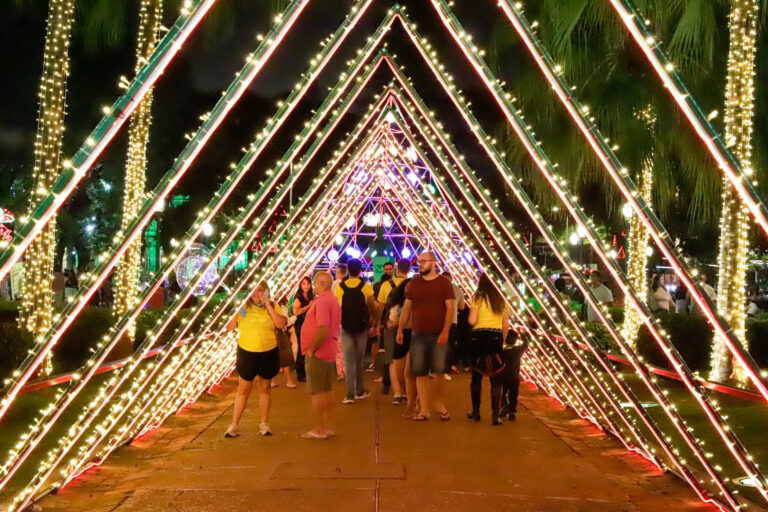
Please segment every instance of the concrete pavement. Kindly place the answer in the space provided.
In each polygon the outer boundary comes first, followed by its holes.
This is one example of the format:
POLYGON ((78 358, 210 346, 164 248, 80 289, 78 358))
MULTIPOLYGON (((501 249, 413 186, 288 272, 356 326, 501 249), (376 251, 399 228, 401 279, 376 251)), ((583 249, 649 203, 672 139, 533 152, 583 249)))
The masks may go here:
POLYGON ((253 395, 242 424, 243 436, 228 440, 222 436, 230 420, 232 399, 236 383, 232 378, 156 430, 115 453, 102 467, 94 468, 54 495, 37 503, 45 512, 222 511, 280 510, 294 512, 337 511, 368 511, 495 510, 573 512, 665 511, 682 512, 713 510, 699 502, 686 485, 672 475, 662 474, 622 446, 541 393, 525 386, 517 421, 491 427, 485 388, 482 423, 469 422, 464 416, 469 404, 468 375, 459 375, 448 384, 451 421, 412 422, 401 417, 404 407, 390 405, 390 397, 377 394, 351 405, 342 405, 343 383, 337 384, 336 438, 328 440, 301 440, 298 435, 311 426, 309 399, 303 386, 296 390, 274 388, 271 425, 274 436, 258 436, 257 396, 253 395))

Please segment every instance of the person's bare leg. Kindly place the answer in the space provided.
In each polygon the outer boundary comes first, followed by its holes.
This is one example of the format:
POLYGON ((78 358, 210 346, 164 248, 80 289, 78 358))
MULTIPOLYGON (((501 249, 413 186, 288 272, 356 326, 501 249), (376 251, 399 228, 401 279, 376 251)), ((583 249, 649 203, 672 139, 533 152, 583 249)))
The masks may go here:
POLYGON ((325 393, 317 393, 312 395, 311 394, 312 406, 316 416, 316 427, 310 432, 320 435, 325 435, 325 412, 324 410, 326 406, 325 401, 325 393))
POLYGON ((286 376, 286 381, 287 387, 292 388, 296 387, 296 383, 293 378, 290 367, 285 367, 281 368, 282 373, 286 376))
POLYGON ((248 398, 251 392, 253 385, 253 381, 247 381, 239 377, 238 391, 235 400, 232 426, 239 427, 239 422, 247 404, 248 398))
POLYGON ((370 366, 375 368, 375 364, 377 359, 380 346, 380 343, 377 338, 377 340, 372 342, 371 349, 371 362, 370 366))
POLYGON ((259 378, 259 400, 261 423, 267 423, 268 425, 271 405, 271 379, 263 379, 259 378))
POLYGON ((416 379, 412 375, 410 371, 410 353, 404 359, 404 368, 405 386, 407 398, 407 407, 404 416, 409 417, 413 415, 416 409, 417 401, 417 392, 416 379))
POLYGON ((431 379, 431 384, 430 397, 435 408, 440 413, 446 413, 447 409, 444 403, 445 383, 444 375, 438 375, 433 379, 431 379))
POLYGON ((431 402, 430 377, 428 376, 422 376, 416 377, 416 384, 420 407, 419 414, 425 416, 430 416, 431 402))
POLYGON ((401 360, 393 360, 389 367, 390 380, 393 391, 393 396, 403 396, 403 383, 402 367, 401 360))
POLYGON ((325 435, 334 436, 335 432, 332 421, 332 413, 334 405, 333 396, 332 392, 323 393, 324 402, 323 413, 323 426, 325 435))

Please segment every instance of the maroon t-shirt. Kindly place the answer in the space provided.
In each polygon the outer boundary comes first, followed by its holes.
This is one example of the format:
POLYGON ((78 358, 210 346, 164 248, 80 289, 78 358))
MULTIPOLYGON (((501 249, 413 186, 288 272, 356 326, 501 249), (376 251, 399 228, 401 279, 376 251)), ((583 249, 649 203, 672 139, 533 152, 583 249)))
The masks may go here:
POLYGON ((417 276, 410 281, 405 290, 405 296, 412 301, 412 311, 411 316, 413 332, 432 334, 439 334, 443 329, 446 316, 446 300, 455 299, 453 285, 447 278, 440 276, 432 280, 426 280, 421 276, 417 276))

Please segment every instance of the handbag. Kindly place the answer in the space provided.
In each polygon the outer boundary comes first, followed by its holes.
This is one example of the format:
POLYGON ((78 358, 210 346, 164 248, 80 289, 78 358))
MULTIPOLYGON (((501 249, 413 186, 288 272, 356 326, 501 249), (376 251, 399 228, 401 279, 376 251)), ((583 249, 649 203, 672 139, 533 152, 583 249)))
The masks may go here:
POLYGON ((294 362, 293 353, 289 333, 282 329, 275 329, 277 339, 278 351, 279 349, 280 368, 292 365, 294 362))

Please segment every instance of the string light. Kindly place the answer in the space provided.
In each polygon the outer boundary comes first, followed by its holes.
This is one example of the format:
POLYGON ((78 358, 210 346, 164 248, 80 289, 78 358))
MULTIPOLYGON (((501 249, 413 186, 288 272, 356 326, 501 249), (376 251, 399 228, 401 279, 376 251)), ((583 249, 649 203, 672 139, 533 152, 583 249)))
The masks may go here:
MULTIPOLYGON (((730 3, 729 26, 729 47, 725 104, 725 133, 726 143, 740 163, 746 176, 752 177, 752 141, 755 94, 754 85, 757 31, 759 20, 759 2, 755 0, 736 0, 730 3)), ((720 221, 720 239, 718 261, 719 268, 717 305, 719 313, 725 318, 744 349, 748 348, 746 335, 746 276, 749 247, 750 214, 738 192, 725 175, 722 181, 722 207, 720 221)), ((724 383, 731 375, 731 371, 738 382, 743 385, 749 381, 749 374, 744 366, 733 359, 727 346, 722 340, 715 338, 712 351, 710 379, 724 383)))
MULTIPOLYGON (((223 346, 204 341, 193 345, 195 349, 180 348, 179 355, 170 358, 171 352, 178 344, 171 342, 163 360, 168 362, 161 371, 159 366, 138 371, 130 387, 117 403, 124 406, 111 408, 111 414, 98 416, 106 426, 117 417, 112 414, 123 414, 130 405, 130 417, 141 418, 126 429, 118 428, 118 436, 106 444, 112 449, 119 440, 130 434, 131 428, 138 428, 142 433, 156 424, 175 407, 181 407, 186 400, 194 399, 202 390, 216 382, 222 373, 232 370, 232 337, 224 337, 231 344, 223 346), (192 374, 192 379, 159 379, 153 382, 148 393, 142 392, 152 375, 179 377, 179 372, 173 373, 172 369, 180 367, 189 353, 195 354, 187 363, 185 375, 192 374), (175 383, 173 387, 165 387, 168 382, 175 383), (192 363, 203 361, 200 367, 192 363), (208 354, 204 360, 199 358, 204 354, 208 354), (144 413, 147 406, 151 406, 148 412, 144 413)), ((526 355, 524 372, 564 404, 568 404, 582 416, 599 425, 603 423, 626 444, 633 444, 625 437, 627 429, 632 430, 629 423, 622 427, 611 419, 612 415, 605 404, 613 404, 615 399, 604 393, 605 401, 592 392, 592 384, 582 380, 580 368, 570 363, 554 341, 547 334, 547 326, 526 303, 522 295, 516 295, 517 301, 510 300, 510 305, 519 322, 528 328, 526 335, 533 340, 531 351, 526 355), (536 334, 531 327, 538 327, 536 334)), ((315 265, 339 234, 354 205, 354 195, 341 194, 337 196, 326 186, 324 196, 304 222, 298 222, 299 229, 292 228, 297 210, 292 210, 291 215, 279 232, 288 235, 287 241, 284 245, 277 236, 272 245, 281 249, 267 268, 278 284, 276 288, 278 293, 283 293, 295 286, 296 276, 304 275, 307 269, 315 265), (302 247, 322 248, 311 253, 316 257, 314 261, 305 257, 305 251, 298 249, 302 247), (314 235, 308 236, 306 229, 311 229, 314 235)), ((384 141, 389 140, 390 144, 382 146, 386 149, 382 157, 391 165, 393 156, 389 150, 394 150, 403 168, 395 164, 397 172, 394 178, 386 178, 392 185, 393 193, 400 194, 401 203, 409 195, 416 199, 405 207, 420 230, 427 233, 426 239, 437 248, 448 266, 455 272, 463 287, 468 288, 472 286, 471 277, 473 270, 470 260, 457 266, 464 259, 455 257, 452 246, 453 232, 459 231, 455 220, 452 215, 441 206, 441 202, 433 202, 436 208, 426 208, 425 204, 440 192, 444 198, 448 197, 455 211, 464 212, 442 185, 442 181, 438 178, 436 190, 427 196, 423 195, 423 187, 418 187, 403 173, 410 160, 401 145, 399 151, 391 127, 382 140, 379 132, 374 132, 360 151, 370 150, 366 157, 370 160, 384 141)), ((403 25, 419 51, 427 60, 428 67, 433 71, 448 95, 458 108, 472 131, 500 171, 546 239, 572 276, 591 304, 597 305, 583 281, 546 225, 541 222, 541 216, 518 185, 494 148, 492 140, 484 134, 477 121, 470 113, 467 105, 444 72, 442 65, 437 64, 427 41, 416 34, 413 27, 401 13, 397 16, 402 19, 403 25)), ((707 414, 712 423, 742 467, 761 486, 765 487, 762 475, 751 466, 738 459, 743 449, 728 427, 714 410, 709 409, 707 400, 696 394, 699 390, 688 381, 687 370, 676 352, 667 345, 663 332, 657 333, 651 323, 650 330, 659 336, 658 341, 669 357, 674 367, 707 414)), ((632 350, 626 345, 605 313, 598 308, 598 313, 621 348, 628 356, 639 376, 650 390, 694 454, 700 455, 700 444, 693 431, 676 413, 674 404, 670 403, 648 379, 641 364, 632 350)), ((489 229, 484 219, 496 218, 503 229, 510 224, 489 206, 494 204, 488 190, 474 182, 472 186, 487 208, 476 208, 474 212, 492 235, 496 248, 506 255, 508 247, 495 229, 489 229)), ((466 242, 460 235, 457 247, 469 247, 464 251, 473 253, 486 266, 489 260, 497 272, 505 275, 503 268, 497 265, 498 259, 496 249, 485 247, 483 237, 470 224, 470 229, 485 256, 481 255, 477 246, 466 242)), ((562 195, 561 199, 570 212, 576 214, 580 226, 600 258, 606 257, 594 234, 591 223, 568 195, 562 195)), ((55 458, 36 475, 36 484, 25 489, 21 501, 27 503, 33 487, 41 485, 53 469, 54 462, 66 453, 65 445, 73 446, 74 436, 64 440, 53 453, 55 458)), ((708 472, 713 483, 718 486, 723 497, 733 509, 740 509, 739 501, 724 487, 720 474, 720 465, 711 469, 705 459, 698 459, 708 472)), ((518 272, 531 291, 540 301, 545 309, 559 300, 547 301, 541 294, 546 286, 531 279, 520 268, 518 272)), ((82 457, 76 462, 73 469, 79 471, 86 467, 85 458, 96 446, 89 437, 85 442, 84 451, 78 452, 82 457)), ((120 377, 114 376, 103 389, 108 394, 99 394, 97 399, 104 403, 117 391, 120 377)), ((166 320, 171 315, 176 313, 174 309, 147 337, 147 343, 153 343, 169 324, 166 320)), ((411 95, 407 80, 401 80, 402 75, 389 57, 385 57, 376 62, 387 62, 403 88, 411 95)), ((439 124, 430 120, 425 110, 420 113, 427 124, 437 135, 432 134, 435 140, 443 138, 434 126, 439 124)), ((321 169, 320 177, 313 182, 319 187, 327 180, 333 166, 321 169)), ((541 281, 544 276, 540 268, 522 252, 523 258, 541 281)), ((351 135, 346 146, 333 155, 338 163, 357 136, 351 135)), ((571 331, 553 316, 549 316, 550 320, 560 333, 567 334, 571 331)), ((233 301, 239 289, 229 294, 226 304, 230 315, 235 313, 233 301)), ((697 482, 685 476, 703 499, 709 499, 697 482)), ((472 173, 462 165, 460 156, 451 155, 465 176, 472 173)), ((361 190, 360 195, 371 194, 377 185, 371 181, 366 189, 361 190)), ((249 273, 251 286, 268 275, 262 271, 258 277, 253 279, 254 274, 249 273)), ((676 449, 668 458, 683 464, 683 469, 687 469, 684 459, 678 459, 676 449)), ((175 332, 179 336, 192 328, 192 321, 175 332)), ((248 205, 253 208, 258 205, 264 189, 262 187, 258 199, 254 197, 248 205)), ((138 369, 138 364, 130 364, 123 377, 138 369)), ((355 162, 350 162, 346 172, 347 179, 351 177, 355 162)), ((93 403, 85 412, 90 415, 90 421, 95 419, 93 403)), ((636 437, 639 444, 637 450, 646 451, 642 437, 636 437)), ((588 337, 576 327, 579 323, 571 322, 572 331, 588 337)), ((335 194, 344 188, 341 180, 335 182, 335 194)), ((222 251, 231 241, 225 241, 218 245, 216 251, 222 251)), ((454 184, 464 192, 462 180, 454 180, 454 184)), ((251 213, 244 207, 242 221, 246 220, 251 213)), ((205 302, 197 309, 192 309, 195 317, 201 312, 205 302)), ((338 116, 329 121, 328 126, 335 126, 338 121, 338 116)), ((273 201, 266 211, 271 212, 277 204, 273 201)), ((623 283, 623 277, 620 272, 613 276, 623 283)), ((557 179, 549 181, 554 187, 560 187, 557 179)), ((598 376, 591 381, 596 385, 603 380, 598 376)), ((265 246, 262 250, 262 258, 270 252, 265 246)), ((307 139, 314 131, 314 127, 306 134, 301 135, 307 139)), ((302 170, 310 160, 302 158, 302 170)), ((237 249, 242 252, 248 244, 241 244, 237 249)), ((223 308, 219 306, 214 316, 221 314, 223 308)), ((346 78, 352 82, 356 76, 352 74, 346 78)), ((386 111, 394 116, 397 121, 396 111, 386 111)), ((414 141, 410 140, 410 148, 416 148, 414 141)), ((244 224, 235 225, 238 231, 243 228, 244 224)), ((204 330, 212 326, 206 320, 204 330)), ((599 351, 593 355, 602 360, 599 351)), ((269 175, 280 176, 279 170, 269 175)), ((438 174, 430 167, 433 177, 438 174)), ((317 145, 308 151, 312 154, 317 145)), ((633 295, 629 292, 628 297, 633 300, 633 295)), ((220 339, 215 334, 211 339, 220 339)), ((568 321, 573 320, 566 313, 568 321)), ((407 135, 403 125, 403 134, 407 135)), ((245 286, 245 280, 239 281, 245 286)), ((210 300, 210 291, 206 298, 210 300)), ((379 163, 384 168, 390 167, 379 163)), ((255 272, 255 265, 250 268, 255 272)), ((201 275, 206 270, 201 268, 201 275)), ((260 224, 256 221, 254 228, 260 224)), ((531 136, 526 130, 525 135, 531 136)), ((281 190, 287 190, 285 186, 281 190)))
MULTIPOLYGON (((137 215, 144 198, 146 178, 147 152, 152 116, 153 91, 150 89, 131 117, 128 138, 128 149, 124 181, 121 232, 127 231, 131 222, 137 215)), ((139 275, 142 257, 142 245, 141 238, 137 237, 126 251, 115 273, 113 314, 119 318, 136 303, 139 283, 139 275)), ((138 74, 146 61, 150 58, 156 47, 159 37, 162 20, 163 0, 142 0, 139 9, 139 23, 136 47, 136 58, 135 73, 138 74)), ((134 327, 131 323, 126 342, 132 344, 134 335, 134 327)))
MULTIPOLYGON (((627 268, 626 272, 628 283, 636 290, 645 290, 647 286, 647 271, 648 257, 647 250, 650 236, 642 221, 631 211, 631 206, 627 204, 629 212, 629 225, 627 239, 627 268)), ((649 207, 652 203, 652 189, 654 173, 653 165, 654 159, 654 152, 651 148, 642 158, 640 175, 638 180, 640 184, 640 193, 643 200, 649 207)), ((643 323, 642 315, 635 308, 626 308, 622 330, 622 335, 632 348, 635 348, 636 338, 640 327, 643 323)), ((644 109, 637 112, 636 117, 643 122, 651 137, 655 139, 657 118, 653 106, 649 105, 644 109)))
POLYGON ((186 40, 200 23, 216 0, 187 0, 175 24, 168 32, 142 70, 113 105, 107 108, 104 116, 68 164, 60 169, 59 175, 52 186, 39 197, 33 212, 21 219, 22 223, 16 227, 13 240, 10 245, 4 244, 0 245, 0 275, 2 280, 35 238, 45 227, 74 190, 79 182, 108 145, 124 123, 140 103, 142 98, 171 62, 186 40))
MULTIPOLYGON (((38 94, 39 102, 32 177, 34 193, 30 194, 27 217, 32 214, 37 203, 46 196, 58 177, 62 161, 62 148, 66 107, 67 80, 69 75, 69 48, 74 18, 74 0, 50 0, 43 59, 43 71, 38 94)), ((30 244, 26 254, 22 284, 22 301, 18 320, 21 327, 36 337, 50 328, 52 322, 53 306, 51 299, 53 292, 53 276, 56 245, 56 223, 54 218, 41 231, 30 244)), ((42 366, 42 375, 48 375, 54 369, 49 355, 42 366)))

